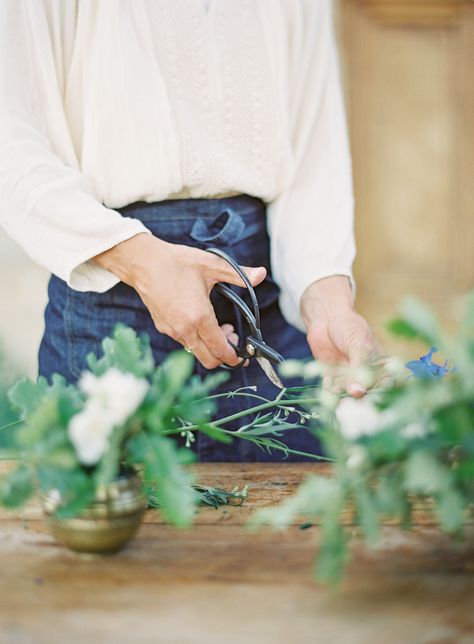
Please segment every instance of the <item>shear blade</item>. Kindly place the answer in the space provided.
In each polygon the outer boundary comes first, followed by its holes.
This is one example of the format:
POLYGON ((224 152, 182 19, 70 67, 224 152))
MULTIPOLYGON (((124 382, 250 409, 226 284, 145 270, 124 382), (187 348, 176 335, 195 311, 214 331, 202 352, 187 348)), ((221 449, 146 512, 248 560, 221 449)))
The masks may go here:
POLYGON ((257 357, 256 359, 258 363, 261 367, 264 372, 271 382, 280 389, 284 389, 284 386, 278 375, 268 359, 261 357, 257 357))

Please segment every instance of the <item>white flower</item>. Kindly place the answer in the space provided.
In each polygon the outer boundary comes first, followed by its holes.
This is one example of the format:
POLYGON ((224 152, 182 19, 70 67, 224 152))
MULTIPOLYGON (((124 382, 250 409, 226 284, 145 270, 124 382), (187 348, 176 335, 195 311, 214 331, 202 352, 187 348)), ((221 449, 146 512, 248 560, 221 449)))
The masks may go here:
POLYGON ((422 424, 418 422, 412 422, 401 429, 400 433, 404 438, 411 439, 423 438, 427 433, 427 428, 422 424))
POLYGON ((110 421, 114 426, 122 424, 134 412, 144 399, 149 386, 145 379, 139 379, 131 374, 122 372, 115 368, 111 368, 98 378, 89 372, 85 372, 79 382, 80 389, 89 396, 89 400, 94 400, 107 412, 110 421))
POLYGON ((147 381, 112 368, 98 378, 89 372, 84 373, 79 382, 80 389, 88 396, 84 409, 73 417, 69 425, 68 434, 74 446, 80 462, 86 465, 94 465, 101 459, 108 446, 109 438, 114 428, 123 424, 142 402, 147 392, 149 385, 147 381))
POLYGON ((324 368, 325 368, 323 364, 313 360, 305 364, 304 371, 304 375, 305 379, 310 380, 315 378, 324 374, 324 368))
POLYGON ((87 465, 94 465, 101 459, 108 445, 108 439, 114 427, 107 415, 101 407, 95 404, 86 404, 85 408, 71 419, 68 430, 68 434, 73 444, 79 459, 82 464, 87 465))
POLYGON ((60 491, 56 488, 54 488, 48 491, 48 501, 56 508, 58 507, 62 499, 60 491))
POLYGON ((391 356, 385 360, 384 365, 384 371, 389 375, 397 377, 401 376, 406 378, 407 374, 407 370, 403 361, 399 358, 391 356))
POLYGON ((366 397, 359 399, 349 397, 345 397, 340 402, 335 412, 339 424, 342 435, 349 440, 356 440, 362 436, 367 435, 372 435, 383 429, 389 424, 393 417, 392 412, 380 412, 370 400, 366 397))
POLYGON ((320 403, 324 408, 333 410, 336 409, 340 399, 338 395, 329 389, 325 388, 320 389, 319 399, 320 403))
POLYGON ((346 464, 348 468, 352 470, 357 470, 364 465, 367 461, 367 450, 363 446, 359 445, 354 445, 349 448, 346 464))
POLYGON ((301 361, 293 359, 287 359, 281 364, 279 368, 279 372, 283 377, 290 378, 297 377, 301 375, 303 371, 304 366, 301 361))

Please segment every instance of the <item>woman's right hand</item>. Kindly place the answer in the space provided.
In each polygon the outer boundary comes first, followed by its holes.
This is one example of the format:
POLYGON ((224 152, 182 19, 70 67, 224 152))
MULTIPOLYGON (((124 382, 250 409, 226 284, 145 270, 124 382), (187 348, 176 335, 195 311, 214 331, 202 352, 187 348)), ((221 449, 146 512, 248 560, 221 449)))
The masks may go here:
MULTIPOLYGON (((244 287, 241 279, 227 262, 219 257, 205 251, 182 245, 169 243, 146 233, 140 233, 93 258, 100 266, 114 274, 137 291, 151 315, 157 330, 173 338, 191 351, 206 369, 212 369, 222 364, 237 365, 240 359, 228 342, 231 332, 228 325, 220 327, 210 300, 210 293, 217 281, 244 287)), ((254 287, 265 279, 266 271, 264 267, 253 268, 242 267, 254 287)))

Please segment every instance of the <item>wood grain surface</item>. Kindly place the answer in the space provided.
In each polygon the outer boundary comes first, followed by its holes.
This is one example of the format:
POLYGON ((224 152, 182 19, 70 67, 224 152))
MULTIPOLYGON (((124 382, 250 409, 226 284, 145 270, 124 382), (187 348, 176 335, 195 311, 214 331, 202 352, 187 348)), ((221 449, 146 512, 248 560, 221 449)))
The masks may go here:
MULTIPOLYGON (((284 532, 261 531, 251 534, 244 525, 254 509, 274 504, 289 495, 308 472, 328 473, 328 466, 301 464, 202 464, 194 467, 200 483, 227 488, 249 484, 249 497, 243 507, 201 508, 193 528, 179 531, 164 524, 159 514, 150 510, 135 540, 120 554, 110 557, 96 557, 73 554, 54 542, 46 530, 37 501, 16 513, 0 512, 0 644, 111 643, 221 644, 225 642, 288 643, 454 643, 466 644, 474 641, 474 528, 470 525, 464 542, 455 545, 437 531, 427 507, 417 509, 414 532, 405 534, 397 525, 384 525, 381 543, 369 552, 360 545, 357 526, 353 525, 354 557, 343 585, 336 592, 314 582, 312 575, 313 560, 321 537, 317 526, 302 531, 297 523, 284 532)), ((354 521, 349 512, 344 521, 350 526, 354 521)))

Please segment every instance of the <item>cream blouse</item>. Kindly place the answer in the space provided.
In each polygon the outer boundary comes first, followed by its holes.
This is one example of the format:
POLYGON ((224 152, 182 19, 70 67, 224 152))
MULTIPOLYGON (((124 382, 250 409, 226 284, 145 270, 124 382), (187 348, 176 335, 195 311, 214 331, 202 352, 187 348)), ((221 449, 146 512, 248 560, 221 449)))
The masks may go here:
POLYGON ((0 0, 0 220, 7 231, 31 257, 79 291, 107 291, 119 278, 90 261, 93 256, 146 229, 141 222, 121 216, 115 209, 139 200, 150 202, 185 196, 210 198, 225 194, 248 193, 266 201, 273 275, 282 290, 281 307, 287 321, 303 328, 298 306, 302 292, 311 282, 337 273, 350 276, 354 252, 351 164, 329 0, 211 0, 206 8, 201 0, 0 0))

